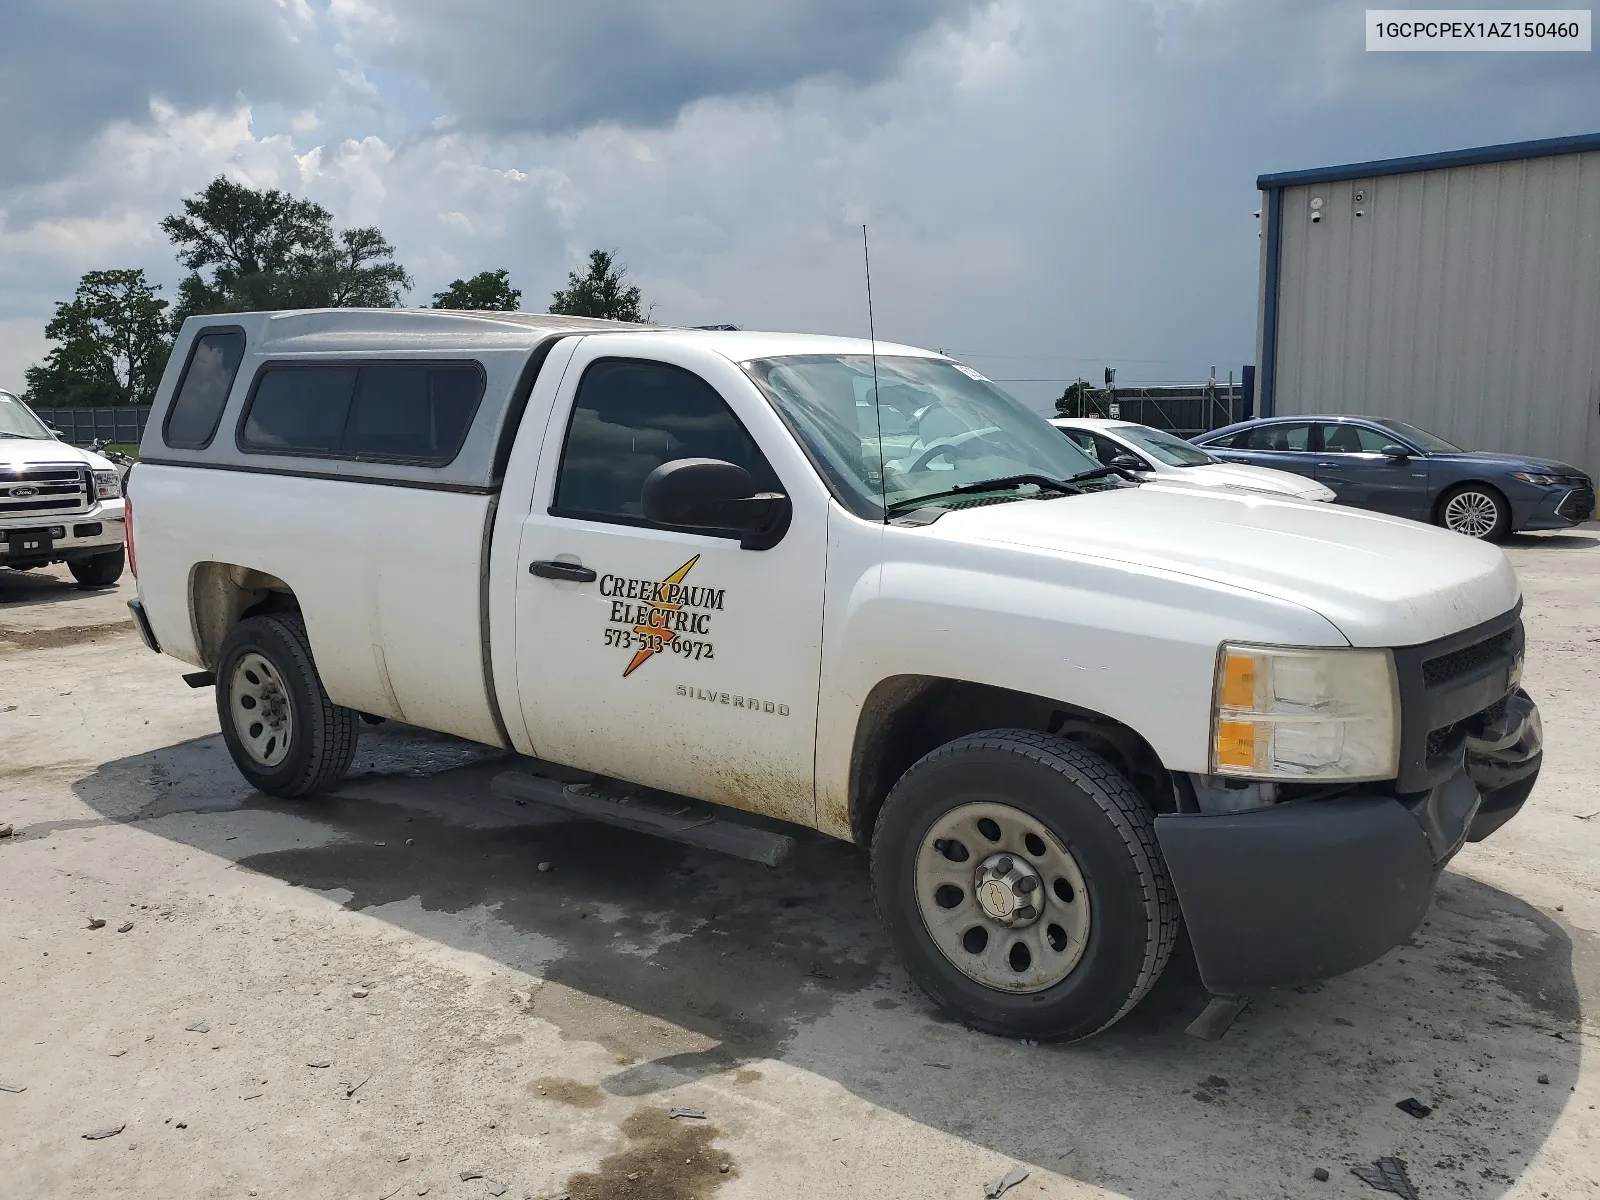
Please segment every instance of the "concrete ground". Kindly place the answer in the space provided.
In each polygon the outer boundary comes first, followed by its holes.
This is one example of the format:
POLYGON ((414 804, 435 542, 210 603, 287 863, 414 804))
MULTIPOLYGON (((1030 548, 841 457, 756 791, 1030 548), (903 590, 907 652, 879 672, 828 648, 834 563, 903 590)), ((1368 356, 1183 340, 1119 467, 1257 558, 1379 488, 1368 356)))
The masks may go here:
POLYGON ((365 735, 354 777, 331 798, 284 804, 244 788, 220 742, 211 691, 186 688, 180 664, 145 652, 124 617, 129 590, 79 592, 63 571, 0 574, 0 823, 16 827, 0 854, 0 1197, 571 1197, 575 1200, 734 1200, 776 1196, 974 1199, 1015 1161, 1030 1172, 1009 1197, 1377 1197, 1349 1168, 1399 1156, 1421 1197, 1600 1197, 1600 873, 1600 526, 1564 534, 1519 538, 1508 548, 1527 590, 1528 685, 1541 702, 1549 750, 1544 777, 1521 817, 1455 860, 1420 936, 1369 967, 1317 987, 1259 995, 1220 1042, 1200 1042, 1182 1032, 1205 1000, 1192 975, 1173 969, 1131 1018, 1089 1044, 1039 1047, 972 1034, 936 1014, 889 957, 871 911, 862 856, 849 846, 818 841, 775 871, 493 800, 485 786, 498 767, 473 746, 387 725, 365 735), (1411 1096, 1434 1109, 1420 1120, 1394 1107, 1411 1096))

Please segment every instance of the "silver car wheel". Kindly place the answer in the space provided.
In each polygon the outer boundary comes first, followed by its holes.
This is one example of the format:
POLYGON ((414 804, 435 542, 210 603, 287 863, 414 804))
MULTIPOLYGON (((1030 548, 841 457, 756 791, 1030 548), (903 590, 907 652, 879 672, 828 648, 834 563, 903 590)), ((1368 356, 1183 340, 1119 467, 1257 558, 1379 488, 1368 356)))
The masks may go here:
POLYGON ((1467 490, 1452 496, 1446 503, 1443 514, 1445 528, 1472 538, 1484 538, 1493 532, 1499 521, 1500 513, 1498 502, 1489 494, 1474 490, 1467 490))
POLYGON ((992 990, 1020 994, 1042 991, 1064 980, 1081 961, 1091 929, 1090 904, 1084 877, 1075 857, 1043 823, 1017 808, 996 803, 971 803, 954 808, 935 821, 923 837, 915 865, 916 902, 926 930, 942 954, 967 977, 992 990))
POLYGON ((251 650, 240 657, 230 679, 229 706, 237 735, 249 756, 263 767, 277 767, 287 758, 294 729, 293 710, 287 686, 277 668, 262 654, 251 650))

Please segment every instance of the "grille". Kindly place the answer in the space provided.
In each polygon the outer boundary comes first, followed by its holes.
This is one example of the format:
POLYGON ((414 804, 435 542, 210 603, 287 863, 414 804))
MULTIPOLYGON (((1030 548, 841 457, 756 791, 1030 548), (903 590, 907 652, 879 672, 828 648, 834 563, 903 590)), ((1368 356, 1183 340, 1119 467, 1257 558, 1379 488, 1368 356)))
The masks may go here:
POLYGON ((42 516, 85 511, 91 506, 90 475, 82 468, 70 465, 26 467, 0 474, 0 518, 42 516))
POLYGON ((952 510, 986 506, 1007 503, 1021 499, 1016 496, 992 496, 952 502, 947 502, 946 507, 952 510))
POLYGON ((1506 630, 1483 641, 1423 662, 1422 670, 1425 686, 1432 687, 1450 681, 1504 657, 1514 636, 1514 630, 1506 630))
POLYGON ((1557 509, 1557 514, 1566 519, 1578 521, 1587 520, 1594 514, 1596 495, 1592 487, 1584 486, 1575 489, 1565 497, 1557 509))
POLYGON ((1429 732, 1426 743, 1426 755, 1430 760, 1438 757, 1448 749, 1456 734, 1457 726, 1451 726, 1429 732))

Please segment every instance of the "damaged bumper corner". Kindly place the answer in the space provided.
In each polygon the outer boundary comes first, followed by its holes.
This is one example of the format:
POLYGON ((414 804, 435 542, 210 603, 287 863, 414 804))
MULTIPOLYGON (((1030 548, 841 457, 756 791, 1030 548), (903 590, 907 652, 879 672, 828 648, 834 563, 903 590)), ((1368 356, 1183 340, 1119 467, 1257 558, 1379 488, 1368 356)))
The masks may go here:
POLYGON ((1483 839, 1515 815, 1531 792, 1542 762, 1542 730, 1535 702, 1519 689, 1507 698, 1503 711, 1467 738, 1461 767, 1428 792, 1397 796, 1357 791, 1328 799, 1304 799, 1239 813, 1158 816, 1155 831, 1173 878, 1203 981, 1212 992, 1231 994, 1322 979, 1367 964, 1409 938, 1427 914, 1440 872, 1466 841, 1483 839))

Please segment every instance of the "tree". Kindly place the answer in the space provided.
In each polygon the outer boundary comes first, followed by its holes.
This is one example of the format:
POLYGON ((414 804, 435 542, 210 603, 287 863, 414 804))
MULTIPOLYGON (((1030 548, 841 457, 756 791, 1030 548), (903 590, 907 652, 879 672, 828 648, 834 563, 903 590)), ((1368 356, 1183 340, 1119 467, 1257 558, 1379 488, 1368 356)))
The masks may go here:
POLYGON ((174 330, 189 314, 322 307, 394 307, 411 281, 403 267, 393 261, 394 248, 376 226, 334 232, 332 214, 320 205, 275 189, 259 191, 218 176, 200 193, 183 201, 183 213, 166 216, 159 225, 178 249, 179 262, 192 273, 182 281, 172 319, 174 330))
POLYGON ((1056 414, 1065 417, 1081 417, 1105 414, 1105 404, 1113 398, 1108 391, 1095 388, 1086 381, 1080 379, 1068 385, 1055 402, 1056 414))
POLYGON ((499 311, 515 311, 520 303, 521 291, 510 286, 508 271, 502 270, 484 271, 468 279, 456 279, 442 292, 434 294, 432 307, 436 309, 499 311))
POLYGON ((554 292, 549 313, 641 322, 645 320, 641 312, 641 295, 638 286, 625 286, 627 268, 615 262, 613 253, 597 249, 590 252, 588 273, 581 278, 576 272, 569 272, 568 289, 554 292))
POLYGON ((171 351, 164 314, 169 302, 155 296, 160 287, 149 283, 140 269, 92 271, 82 276, 72 301, 59 302, 44 334, 56 344, 42 363, 26 371, 28 402, 47 407, 150 402, 171 351))

